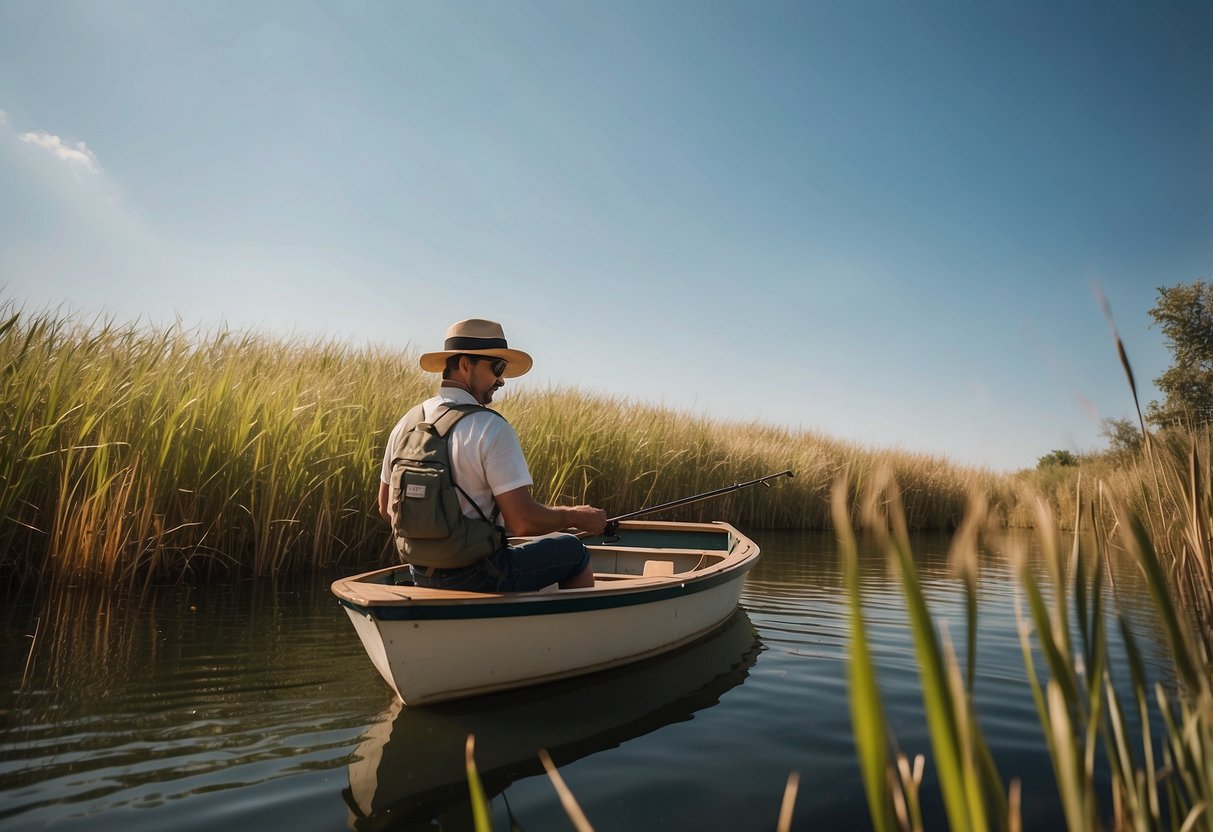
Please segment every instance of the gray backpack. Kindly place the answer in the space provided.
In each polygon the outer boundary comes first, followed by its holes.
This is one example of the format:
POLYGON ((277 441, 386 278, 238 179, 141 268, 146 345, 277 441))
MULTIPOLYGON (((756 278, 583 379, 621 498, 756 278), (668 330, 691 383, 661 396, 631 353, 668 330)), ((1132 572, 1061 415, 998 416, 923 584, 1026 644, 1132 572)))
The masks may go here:
POLYGON ((495 505, 490 519, 454 480, 449 451, 449 432, 459 420, 469 413, 486 411, 504 419, 490 408, 469 404, 442 404, 430 422, 425 421, 421 404, 415 407, 405 416, 405 426, 391 452, 390 499, 394 518, 393 529, 397 549, 403 560, 419 567, 456 568, 470 565, 490 556, 506 546, 505 530, 494 523, 499 511, 495 505), (458 494, 463 495, 481 517, 474 518, 463 515, 458 494))

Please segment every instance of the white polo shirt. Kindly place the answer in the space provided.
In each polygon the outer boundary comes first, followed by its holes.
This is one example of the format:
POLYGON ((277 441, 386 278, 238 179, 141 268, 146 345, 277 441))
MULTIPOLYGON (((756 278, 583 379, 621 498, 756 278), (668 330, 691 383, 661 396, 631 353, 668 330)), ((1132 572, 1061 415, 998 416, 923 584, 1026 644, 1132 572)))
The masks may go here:
MULTIPOLYGON (((533 484, 516 432, 503 418, 488 412, 476 412, 463 416, 448 435, 453 477, 459 487, 474 499, 486 517, 491 517, 493 506, 492 496, 533 484)), ((426 420, 431 420, 441 403, 478 404, 472 395, 463 389, 454 387, 440 387, 437 395, 423 402, 423 413, 426 420)), ((390 484, 391 452, 404 428, 404 416, 390 433, 381 470, 381 482, 390 484)), ((466 516, 479 518, 474 508, 460 495, 461 508, 466 516)))

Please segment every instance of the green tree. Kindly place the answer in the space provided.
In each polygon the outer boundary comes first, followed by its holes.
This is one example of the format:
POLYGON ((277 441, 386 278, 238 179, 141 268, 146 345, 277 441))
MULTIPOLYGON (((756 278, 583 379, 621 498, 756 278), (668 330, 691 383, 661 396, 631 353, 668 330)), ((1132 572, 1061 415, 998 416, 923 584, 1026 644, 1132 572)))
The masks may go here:
POLYGON ((1077 466, 1079 463, 1077 456, 1068 450, 1054 450, 1038 459, 1037 469, 1042 469, 1057 466, 1077 466))
POLYGON ((1173 358, 1173 365, 1154 381, 1165 397, 1164 402, 1151 401, 1147 408, 1147 419, 1159 427, 1178 425, 1196 426, 1213 422, 1213 282, 1202 281, 1158 288, 1158 302, 1149 313, 1161 330, 1173 358))
POLYGON ((1141 451, 1143 443, 1143 435, 1135 422, 1128 418, 1107 418, 1102 421, 1101 435, 1109 440, 1108 454, 1114 459, 1121 462, 1128 462, 1135 458, 1141 451))

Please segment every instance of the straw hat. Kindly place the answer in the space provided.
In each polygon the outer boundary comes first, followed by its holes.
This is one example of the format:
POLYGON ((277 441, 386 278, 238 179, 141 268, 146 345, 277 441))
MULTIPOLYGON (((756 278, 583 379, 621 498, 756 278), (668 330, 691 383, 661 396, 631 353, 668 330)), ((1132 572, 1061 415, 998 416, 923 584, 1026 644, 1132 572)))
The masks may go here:
POLYGON ((453 324, 447 329, 443 351, 422 354, 420 358, 420 367, 427 372, 442 373, 448 357, 459 354, 482 355, 505 359, 508 363, 503 377, 510 378, 518 377, 529 371, 533 363, 531 356, 524 352, 508 348, 501 325, 497 322, 481 319, 467 319, 453 324))

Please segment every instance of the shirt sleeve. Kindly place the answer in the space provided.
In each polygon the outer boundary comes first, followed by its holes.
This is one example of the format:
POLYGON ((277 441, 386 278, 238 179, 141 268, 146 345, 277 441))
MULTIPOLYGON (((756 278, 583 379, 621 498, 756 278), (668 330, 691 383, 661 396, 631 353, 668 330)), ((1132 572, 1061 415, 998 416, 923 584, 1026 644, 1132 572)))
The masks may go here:
POLYGON ((485 438, 483 459, 485 467, 486 480, 493 495, 497 495, 525 486, 533 484, 518 437, 513 427, 503 420, 494 418, 495 424, 493 430, 485 438))

